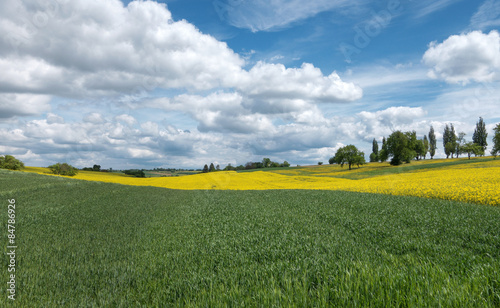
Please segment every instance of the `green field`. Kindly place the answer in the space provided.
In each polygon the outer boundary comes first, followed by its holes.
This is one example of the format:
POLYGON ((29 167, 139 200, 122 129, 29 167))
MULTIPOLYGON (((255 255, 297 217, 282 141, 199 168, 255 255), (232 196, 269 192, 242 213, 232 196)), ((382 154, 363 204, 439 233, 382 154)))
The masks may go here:
POLYGON ((0 308, 13 303, 7 299, 8 264, 7 245, 7 199, 16 199, 16 299, 14 307, 98 306, 107 307, 233 306, 266 307, 274 306, 401 307, 500 307, 500 207, 408 197, 329 191, 180 191, 149 187, 135 187, 0 170, 0 194, 2 231, 1 242, 3 248, 0 293, 0 308))

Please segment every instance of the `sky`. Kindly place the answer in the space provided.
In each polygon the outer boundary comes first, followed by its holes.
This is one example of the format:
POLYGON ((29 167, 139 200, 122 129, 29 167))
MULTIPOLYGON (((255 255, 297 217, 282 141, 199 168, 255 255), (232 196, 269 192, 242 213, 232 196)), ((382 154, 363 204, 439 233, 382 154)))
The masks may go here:
POLYGON ((500 122, 500 0, 375 0, 288 0, 182 0, 158 1, 80 0, 5 0, 0 2, 0 155, 13 155, 29 166, 46 166, 63 161, 80 168, 98 164, 107 169, 156 168, 202 168, 204 164, 237 165, 267 157, 274 161, 302 165, 328 161, 341 146, 353 144, 370 156, 373 138, 380 142, 395 130, 416 131, 420 139, 434 126, 438 140, 436 157, 443 157, 442 134, 446 124, 451 124, 470 141, 478 118, 483 117, 489 133, 489 153, 494 126, 500 122))

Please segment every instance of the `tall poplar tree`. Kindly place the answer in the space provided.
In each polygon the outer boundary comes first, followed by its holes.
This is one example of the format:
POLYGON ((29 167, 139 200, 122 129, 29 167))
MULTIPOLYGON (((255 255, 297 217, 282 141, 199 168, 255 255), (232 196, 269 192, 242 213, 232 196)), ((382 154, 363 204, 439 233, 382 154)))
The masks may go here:
POLYGON ((370 156, 370 162, 377 162, 379 159, 379 148, 378 143, 374 137, 372 144, 372 154, 370 156))
POLYGON ((451 140, 451 132, 450 128, 448 124, 446 124, 445 127, 443 134, 443 145, 446 156, 446 158, 449 158, 450 152, 450 146, 447 147, 447 144, 449 144, 451 140))
POLYGON ((429 151, 429 141, 426 135, 425 134, 423 140, 424 148, 424 152, 423 156, 425 160, 426 158, 426 156, 429 151))
POLYGON ((483 148, 483 151, 485 151, 488 144, 487 143, 487 138, 488 134, 483 120, 481 116, 476 124, 476 128, 473 135, 472 140, 473 138, 473 142, 477 144, 483 148))
POLYGON ((500 152, 500 123, 495 126, 494 131, 493 143, 494 141, 493 150, 492 148, 491 153, 496 159, 496 157, 500 152))
POLYGON ((431 157, 432 160, 434 156, 436 151, 437 143, 435 133, 433 126, 431 126, 429 133, 429 153, 431 157))

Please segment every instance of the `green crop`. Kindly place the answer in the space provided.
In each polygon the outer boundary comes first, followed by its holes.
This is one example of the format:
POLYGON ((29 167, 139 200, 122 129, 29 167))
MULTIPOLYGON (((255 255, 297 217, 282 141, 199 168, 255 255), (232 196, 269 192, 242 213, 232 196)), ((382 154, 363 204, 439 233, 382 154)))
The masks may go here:
POLYGON ((265 307, 293 306, 380 307, 500 307, 500 208, 456 202, 406 197, 331 191, 180 191, 149 187, 134 187, 0 170, 1 238, 1 263, 0 306, 37 307, 101 306, 106 307, 236 306, 265 307), (16 199, 17 279, 16 302, 8 301, 6 291, 7 273, 7 199, 16 199))

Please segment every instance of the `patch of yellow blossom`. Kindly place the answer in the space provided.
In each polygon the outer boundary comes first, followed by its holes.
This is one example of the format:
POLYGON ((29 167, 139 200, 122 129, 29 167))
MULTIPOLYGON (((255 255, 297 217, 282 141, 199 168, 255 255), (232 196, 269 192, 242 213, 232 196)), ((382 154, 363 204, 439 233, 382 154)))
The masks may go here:
MULTIPOLYGON (((259 190, 284 189, 337 190, 411 196, 469 202, 493 205, 500 205, 500 160, 493 160, 470 163, 396 173, 356 177, 354 174, 382 168, 398 168, 386 166, 389 164, 377 164, 349 171, 345 168, 341 169, 337 166, 320 166, 312 168, 291 169, 273 172, 264 171, 246 172, 225 171, 176 177, 135 178, 115 173, 80 171, 74 178, 83 180, 115 183, 138 186, 150 186, 186 190, 205 190, 209 189, 226 190, 259 190)), ((48 169, 28 167, 25 171, 45 174, 49 173, 48 169)))

